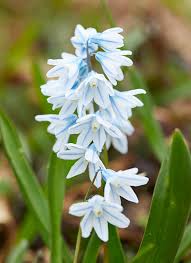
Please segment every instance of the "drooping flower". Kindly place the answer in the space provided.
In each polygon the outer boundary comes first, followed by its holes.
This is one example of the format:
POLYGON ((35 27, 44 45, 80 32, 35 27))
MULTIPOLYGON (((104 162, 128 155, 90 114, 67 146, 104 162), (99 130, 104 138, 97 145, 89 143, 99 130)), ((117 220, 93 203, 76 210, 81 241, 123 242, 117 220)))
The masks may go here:
POLYGON ((85 202, 74 204, 70 207, 69 212, 71 214, 80 217, 84 216, 80 224, 82 232, 82 236, 85 238, 89 237, 93 228, 100 239, 107 243, 108 239, 108 223, 109 223, 120 228, 127 228, 130 222, 128 218, 124 215, 122 213, 123 209, 120 205, 106 201, 102 196, 96 195, 93 197, 85 202))
POLYGON ((129 169, 124 171, 120 171, 116 172, 112 170, 103 168, 98 172, 102 174, 102 176, 106 182, 106 184, 104 190, 104 196, 107 201, 118 204, 121 204, 121 200, 120 197, 122 197, 127 200, 136 203, 138 203, 138 199, 136 195, 131 186, 139 186, 147 184, 147 183, 149 179, 146 177, 142 175, 137 174, 139 169, 135 168, 129 169))
POLYGON ((96 29, 92 28, 88 28, 86 29, 82 26, 81 25, 77 25, 75 29, 75 33, 73 37, 72 36, 71 41, 73 45, 76 49, 76 55, 80 57, 85 58, 87 57, 87 49, 90 56, 91 55, 98 49, 98 45, 89 41, 90 38, 97 33, 96 29))
POLYGON ((131 55, 132 53, 131 51, 125 50, 115 50, 117 51, 100 52, 102 51, 97 52, 95 56, 96 60, 100 63, 104 72, 108 78, 110 82, 114 85, 117 85, 117 81, 119 81, 123 80, 124 76, 122 70, 121 71, 121 66, 128 66, 126 67, 132 66, 133 63, 131 59, 125 56, 127 55, 131 55))
POLYGON ((101 185, 101 174, 96 175, 96 171, 101 167, 103 167, 103 165, 100 159, 99 158, 99 154, 97 150, 93 144, 88 147, 84 147, 80 145, 70 143, 66 145, 67 149, 68 150, 60 151, 57 156, 62 159, 67 160, 78 160, 71 168, 67 176, 67 178, 71 178, 80 174, 84 173, 88 166, 89 168, 89 176, 91 181, 95 180, 94 181, 95 186, 99 188, 101 185))
POLYGON ((120 48, 124 46, 124 40, 123 42, 124 37, 119 33, 123 32, 123 29, 119 27, 115 27, 106 30, 100 33, 93 34, 90 38, 90 42, 96 44, 104 50, 107 51, 112 51, 116 49, 120 48))
POLYGON ((82 146, 86 147, 93 141, 98 151, 101 152, 104 145, 106 141, 106 134, 108 134, 113 137, 119 138, 122 135, 120 130, 109 122, 105 120, 100 116, 99 112, 98 112, 94 114, 89 114, 77 120, 77 123, 70 128, 69 131, 72 134, 80 134, 77 140, 77 144, 84 145, 82 146))

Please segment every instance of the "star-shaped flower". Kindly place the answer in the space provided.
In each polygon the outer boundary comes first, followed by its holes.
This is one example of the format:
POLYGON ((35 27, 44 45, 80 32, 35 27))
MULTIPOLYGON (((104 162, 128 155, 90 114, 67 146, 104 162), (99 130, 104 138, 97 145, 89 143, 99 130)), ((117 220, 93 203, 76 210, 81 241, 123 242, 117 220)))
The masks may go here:
POLYGON ((116 172, 112 170, 103 168, 98 172, 101 173, 103 178, 106 182, 106 184, 104 190, 104 196, 107 201, 114 203, 121 204, 121 200, 120 197, 122 197, 127 200, 136 203, 138 203, 138 199, 136 195, 131 186, 139 186, 147 184, 149 179, 146 177, 142 175, 138 175, 138 169, 136 168, 129 169, 124 171, 120 171, 116 172))
POLYGON ((70 207, 69 212, 71 214, 79 217, 83 216, 83 218, 80 224, 82 232, 82 236, 85 238, 89 237, 93 228, 100 239, 107 243, 108 239, 108 223, 109 223, 120 228, 127 228, 130 222, 128 218, 124 215, 122 214, 123 208, 119 205, 111 203, 105 200, 102 196, 96 195, 87 201, 80 203, 74 204, 70 207))

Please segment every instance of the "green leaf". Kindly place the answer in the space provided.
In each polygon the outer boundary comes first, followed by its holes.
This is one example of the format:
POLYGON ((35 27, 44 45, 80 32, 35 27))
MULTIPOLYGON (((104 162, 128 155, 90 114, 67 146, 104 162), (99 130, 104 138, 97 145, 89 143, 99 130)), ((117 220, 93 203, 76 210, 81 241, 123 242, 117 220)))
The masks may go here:
POLYGON ((191 194, 190 190, 191 180, 191 164, 190 153, 182 135, 178 130, 174 134, 173 139, 169 153, 163 163, 158 177, 153 196, 150 214, 148 222, 140 249, 136 257, 134 258, 133 263, 145 262, 150 263, 159 263, 157 262, 169 263, 173 262, 182 237, 189 214, 191 205, 191 194))
POLYGON ((54 263, 58 263, 62 262, 62 249, 64 249, 63 254, 66 263, 67 262, 72 262, 71 256, 69 251, 67 250, 65 246, 62 247, 61 224, 62 210, 63 206, 63 202, 65 190, 65 186, 66 176, 70 169, 73 162, 59 159, 58 158, 55 153, 52 153, 49 165, 48 172, 48 193, 50 213, 51 229, 51 241, 52 239, 51 246, 51 262, 54 263))
POLYGON ((11 253, 8 257, 6 261, 6 263, 19 263, 23 262, 23 258, 26 251, 28 247, 28 245, 29 245, 27 240, 21 240, 15 247, 12 251, 11 253))
POLYGON ((100 239, 99 239, 95 233, 96 232, 93 232, 88 243, 83 259, 82 263, 87 263, 92 262, 90 263, 95 263, 97 262, 97 258, 101 244, 102 243, 100 239))
POLYGON ((126 262, 125 257, 122 246, 120 240, 120 239, 117 232, 116 227, 109 225, 109 240, 107 245, 108 247, 108 253, 109 263, 114 263, 118 262, 120 263, 124 263, 126 262))
POLYGON ((45 84, 45 80, 42 74, 41 70, 39 66, 40 65, 35 62, 33 62, 32 65, 32 71, 33 83, 34 89, 36 92, 37 97, 39 102, 39 105, 42 111, 45 113, 51 112, 51 106, 47 101, 47 99, 41 92, 40 86, 44 84, 45 84))
POLYGON ((184 254, 190 249, 191 245, 191 224, 188 224, 185 229, 184 234, 182 239, 177 253, 175 259, 174 263, 178 263, 184 254))
POLYGON ((2 138, 6 152, 12 167, 14 170, 16 178, 21 190, 25 200, 29 208, 35 216, 37 221, 42 229, 46 232, 46 239, 48 239, 47 233, 49 232, 49 225, 50 227, 49 216, 48 205, 43 192, 38 181, 31 168, 25 156, 18 136, 15 129, 11 123, 1 110, 0 112, 0 127, 2 138))
POLYGON ((166 148, 165 139, 159 123, 156 120, 154 116, 153 103, 151 95, 150 95, 145 83, 144 83, 143 79, 140 74, 136 69, 137 68, 131 68, 133 69, 129 69, 128 74, 130 78, 132 86, 135 89, 145 89, 148 93, 141 98, 141 99, 144 104, 144 106, 139 109, 137 109, 139 116, 142 122, 144 128, 145 134, 151 147, 157 158, 161 161, 162 161, 164 157, 166 152, 166 148))

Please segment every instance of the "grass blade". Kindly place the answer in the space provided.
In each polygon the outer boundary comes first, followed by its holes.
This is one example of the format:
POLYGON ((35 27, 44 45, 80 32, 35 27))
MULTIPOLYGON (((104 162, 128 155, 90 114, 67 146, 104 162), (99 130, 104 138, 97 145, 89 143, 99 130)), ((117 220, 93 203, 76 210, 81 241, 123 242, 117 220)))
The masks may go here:
POLYGON ((27 240, 21 240, 15 247, 12 251, 10 255, 8 257, 6 261, 6 263, 18 263, 23 262, 23 258, 26 251, 28 247, 28 245, 29 245, 27 240))
POLYGON ((6 152, 12 167, 14 170, 16 178, 21 190, 25 200, 29 208, 35 216, 41 227, 46 233, 49 232, 49 228, 50 224, 49 219, 48 205, 42 190, 25 156, 18 136, 15 129, 11 123, 1 110, 0 112, 0 127, 2 138, 6 152))
POLYGON ((191 163, 190 154, 187 145, 186 145, 183 137, 178 130, 174 134, 170 152, 164 161, 155 187, 150 214, 143 240, 138 253, 133 262, 134 263, 144 262, 151 263, 159 263, 157 262, 169 263, 174 262, 177 250, 179 246, 189 214, 191 205, 191 196, 190 192, 191 178, 191 163))
POLYGON ((48 193, 50 213, 51 229, 52 242, 51 243, 51 262, 54 263, 58 263, 62 262, 62 249, 64 249, 64 253, 63 254, 65 258, 66 262, 71 262, 71 256, 69 251, 65 247, 62 247, 61 225, 61 221, 63 202, 65 190, 65 184, 66 176, 71 166, 72 162, 59 159, 57 157, 55 153, 52 153, 49 165, 48 172, 48 193))
POLYGON ((151 96, 148 91, 144 82, 143 79, 138 71, 134 68, 133 69, 129 69, 128 74, 130 78, 131 82, 132 85, 134 89, 138 89, 141 88, 146 90, 147 92, 146 96, 142 96, 142 100, 144 104, 144 105, 141 109, 137 109, 140 118, 142 122, 144 128, 145 134, 151 147, 157 158, 161 161, 162 161, 164 157, 166 152, 166 148, 165 139, 159 123, 155 120, 153 112, 153 102, 151 96))
POLYGON ((95 263, 97 262, 97 258, 101 244, 102 243, 100 239, 99 239, 95 233, 96 232, 93 232, 88 243, 83 259, 82 263, 87 263, 92 262, 90 263, 95 263))
POLYGON ((119 263, 124 263, 126 262, 125 257, 122 246, 120 240, 120 239, 117 232, 116 227, 109 225, 109 240, 107 245, 108 247, 108 254, 109 262, 112 263, 121 262, 119 263))
POLYGON ((185 227, 185 231, 182 239, 177 253, 175 259, 174 263, 178 263, 182 257, 186 252, 187 251, 190 249, 191 245, 191 224, 188 224, 186 228, 185 227))

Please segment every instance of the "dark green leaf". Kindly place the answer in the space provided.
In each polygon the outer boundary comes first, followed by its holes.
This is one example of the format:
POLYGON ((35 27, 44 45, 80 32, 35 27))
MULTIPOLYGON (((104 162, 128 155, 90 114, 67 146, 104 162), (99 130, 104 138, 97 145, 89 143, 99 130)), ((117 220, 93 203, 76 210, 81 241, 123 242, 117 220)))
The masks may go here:
POLYGON ((63 247, 62 247, 61 224, 61 218, 62 214, 63 202, 65 190, 65 186, 66 176, 70 169, 73 162, 67 160, 67 161, 59 159, 57 157, 55 153, 52 153, 48 171, 48 188, 49 206, 50 210, 51 232, 51 241, 52 239, 51 246, 51 262, 57 262, 57 263, 61 262, 62 249, 64 249, 63 254, 66 263, 67 262, 72 262, 70 253, 65 246, 63 247))
POLYGON ((138 71, 135 68, 129 69, 128 74, 130 78, 132 86, 135 89, 145 89, 147 92, 147 94, 141 97, 142 102, 143 100, 144 106, 139 109, 138 108, 138 112, 144 128, 145 134, 151 147, 157 158, 161 161, 162 161, 165 155, 166 150, 165 139, 159 123, 156 120, 154 116, 153 103, 151 96, 148 91, 144 82, 143 79, 138 71))
POLYGON ((120 239, 117 232, 116 227, 109 225, 109 240, 107 245, 108 247, 108 254, 109 262, 112 263, 116 263, 116 262, 120 263, 124 263, 126 262, 125 257, 122 246, 120 240, 120 239))
POLYGON ((97 258, 99 250, 100 247, 102 242, 101 241, 97 236, 95 233, 96 232, 93 232, 88 243, 83 259, 82 263, 87 263, 92 262, 90 263, 95 263, 97 262, 97 258))
POLYGON ((184 234, 182 239, 177 253, 175 259, 174 263, 178 263, 183 255, 190 249, 191 245, 191 224, 189 224, 185 229, 184 234))
POLYGON ((138 253, 133 262, 134 263, 144 262, 151 263, 156 263, 160 262, 165 263, 169 263, 173 262, 182 237, 189 214, 191 205, 191 193, 190 189, 191 181, 191 161, 189 151, 183 137, 178 130, 174 134, 173 139, 169 153, 163 163, 158 177, 153 196, 150 214, 143 240, 138 253))
POLYGON ((48 233, 50 224, 49 219, 48 205, 42 190, 25 156, 18 136, 15 129, 7 118, 1 110, 0 112, 0 126, 2 138, 6 152, 12 167, 13 167, 17 181, 19 185, 26 202, 27 202, 29 208, 34 214, 37 220, 45 232, 48 233))

